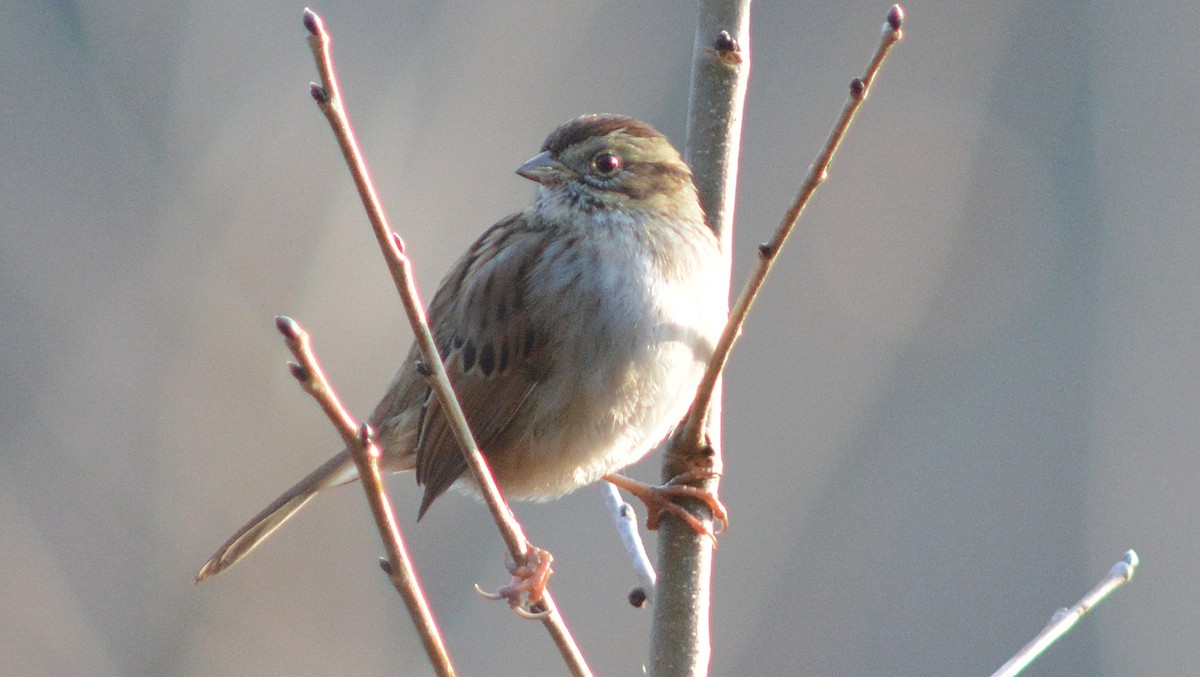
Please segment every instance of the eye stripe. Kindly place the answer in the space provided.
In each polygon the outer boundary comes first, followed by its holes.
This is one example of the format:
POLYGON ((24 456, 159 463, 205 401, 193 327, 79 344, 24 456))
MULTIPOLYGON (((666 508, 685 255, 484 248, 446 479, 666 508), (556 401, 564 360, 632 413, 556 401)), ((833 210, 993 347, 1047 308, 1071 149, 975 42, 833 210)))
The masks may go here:
POLYGON ((630 163, 627 167, 623 180, 614 182, 610 185, 595 186, 609 191, 627 196, 635 200, 640 200, 656 193, 672 193, 682 185, 691 182, 691 172, 684 166, 667 163, 630 163))

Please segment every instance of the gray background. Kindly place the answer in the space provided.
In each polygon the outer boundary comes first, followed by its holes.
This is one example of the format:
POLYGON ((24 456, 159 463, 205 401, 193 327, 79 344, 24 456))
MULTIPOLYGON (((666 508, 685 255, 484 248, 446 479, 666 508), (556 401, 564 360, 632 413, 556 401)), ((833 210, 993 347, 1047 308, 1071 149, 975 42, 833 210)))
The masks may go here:
MULTIPOLYGON (((1029 1, 1000 3, 909 2, 908 39, 898 48, 757 307, 728 371, 726 500, 734 521, 717 554, 713 674, 987 675, 1133 546, 1144 558, 1140 574, 1027 673, 1037 675, 1182 675, 1196 672, 1198 428, 1198 203, 1196 3, 1029 1)), ((307 96, 312 67, 296 2, 6 2, 0 13, 0 479, 0 671, 11 674, 424 674, 428 670, 399 601, 373 562, 381 550, 357 489, 324 496, 239 568, 196 588, 194 570, 236 526, 337 447, 334 432, 289 376, 271 317, 288 313, 310 328, 332 379, 356 412, 369 412, 411 339, 327 126, 307 96)), ((556 124, 581 112, 617 111, 648 119, 682 144, 694 3, 521 2, 323 2, 351 111, 393 220, 411 247, 427 298, 454 257, 489 224, 527 202, 534 188, 512 173, 556 124)), ((886 2, 761 2, 753 8, 754 66, 747 109, 737 238, 737 281, 777 220, 876 41, 886 2)), ((471 591, 504 583, 501 545, 483 508, 457 495, 444 498, 420 525, 410 476, 392 480, 423 578, 464 675, 562 672, 546 633, 471 591)), ((517 506, 533 539, 558 555, 554 592, 599 674, 639 673, 651 617, 624 604, 633 579, 591 488, 554 503, 517 506)), ((658 458, 635 467, 635 477, 655 478, 658 458)))

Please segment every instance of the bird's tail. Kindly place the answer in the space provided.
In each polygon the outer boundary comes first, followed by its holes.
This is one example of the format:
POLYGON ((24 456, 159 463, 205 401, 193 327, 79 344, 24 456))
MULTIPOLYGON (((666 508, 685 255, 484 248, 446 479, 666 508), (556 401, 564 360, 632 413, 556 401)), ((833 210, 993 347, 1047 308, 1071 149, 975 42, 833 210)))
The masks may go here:
POLYGON ((355 480, 358 476, 355 464, 349 453, 343 450, 304 478, 274 501, 234 534, 201 568, 195 578, 196 583, 230 568, 248 554, 320 491, 355 480))

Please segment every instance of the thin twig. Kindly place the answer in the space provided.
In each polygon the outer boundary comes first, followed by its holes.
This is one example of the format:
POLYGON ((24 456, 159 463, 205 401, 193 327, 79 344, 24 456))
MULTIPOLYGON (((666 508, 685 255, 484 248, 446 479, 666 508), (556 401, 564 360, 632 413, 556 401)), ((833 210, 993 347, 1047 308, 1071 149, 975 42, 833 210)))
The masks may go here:
MULTIPOLYGON (((693 63, 692 98, 689 113, 688 157, 712 225, 728 253, 736 179, 742 105, 749 62, 748 0, 705 0, 701 5, 693 63)), ((664 479, 689 469, 688 464, 710 463, 710 469, 720 474, 723 464, 720 449, 720 376, 751 307, 779 251, 817 187, 827 178, 830 162, 891 47, 902 38, 903 9, 895 4, 888 12, 881 41, 863 77, 853 79, 847 103, 791 206, 771 240, 759 247, 759 262, 735 303, 700 384, 686 420, 672 440, 664 465, 664 479)), ((667 520, 660 538, 660 572, 655 619, 652 629, 652 675, 677 675, 706 673, 710 652, 708 622, 712 545, 674 520, 667 520)), ((709 480, 707 488, 715 492, 717 482, 709 480)))
POLYGON ((1080 618, 1117 588, 1131 580, 1139 563, 1139 559, 1135 551, 1131 549, 1126 552, 1121 560, 1113 566, 1104 578, 1095 586, 1071 609, 1062 608, 1057 611, 1045 628, 998 670, 991 677, 1010 677, 1019 673, 1076 624, 1080 618))
MULTIPOLYGON (((311 84, 311 91, 329 122, 349 167, 372 228, 394 281, 429 372, 428 378, 464 454, 468 468, 477 484, 516 566, 523 567, 528 563, 530 543, 502 496, 472 435, 440 358, 413 280, 410 261, 404 254, 402 241, 389 225, 348 119, 338 85, 329 47, 330 37, 320 17, 310 9, 305 9, 304 22, 310 33, 309 42, 321 79, 321 85, 311 84)), ((572 673, 576 675, 591 675, 590 670, 547 589, 539 604, 547 613, 539 615, 572 673)))
POLYGON ((711 358, 681 436, 684 440, 698 445, 702 438, 704 419, 717 380, 724 368, 733 345, 740 333, 750 309, 781 248, 793 229, 816 189, 827 179, 829 166, 856 113, 866 98, 875 77, 891 49, 902 38, 903 8, 899 5, 892 5, 883 28, 881 40, 863 76, 852 80, 848 100, 817 158, 811 166, 797 196, 770 240, 760 245, 758 263, 734 305, 728 321, 711 358))
POLYGON ((633 606, 640 608, 653 598, 657 578, 654 568, 649 559, 638 528, 637 516, 632 506, 623 500, 617 487, 608 481, 597 484, 603 495, 606 507, 615 524, 618 534, 629 557, 639 581, 639 586, 630 591, 630 601, 633 606))
POLYGON ((379 468, 381 452, 372 439, 373 433, 367 423, 359 424, 347 411, 330 385, 312 348, 308 333, 291 318, 279 317, 275 322, 297 362, 290 364, 293 375, 306 391, 315 399, 343 439, 345 446, 355 461, 364 490, 388 555, 385 570, 405 604, 437 675, 452 676, 456 673, 405 546, 402 534, 385 490, 379 468))

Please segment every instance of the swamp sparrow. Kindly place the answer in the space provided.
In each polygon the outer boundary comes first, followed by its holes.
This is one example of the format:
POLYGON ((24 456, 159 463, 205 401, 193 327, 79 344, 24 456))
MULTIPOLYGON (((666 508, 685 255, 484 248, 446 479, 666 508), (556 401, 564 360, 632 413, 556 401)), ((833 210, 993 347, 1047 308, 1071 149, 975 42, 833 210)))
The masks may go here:
MULTIPOLYGON (((687 410, 726 317, 726 291, 717 239, 707 225, 689 169, 668 139, 644 123, 615 115, 586 115, 563 124, 547 138, 540 153, 518 168, 516 173, 540 184, 533 204, 491 227, 474 243, 443 280, 428 310, 429 322, 464 413, 503 493, 510 499, 547 500, 596 481, 639 460, 670 432, 687 410)), ((369 420, 383 454, 382 469, 394 472, 413 470, 424 491, 419 516, 451 485, 476 490, 438 401, 415 366, 421 355, 414 345, 369 420)), ((280 496, 225 543, 197 574, 197 581, 223 571, 241 559, 320 491, 358 478, 355 464, 345 449, 280 496)))

